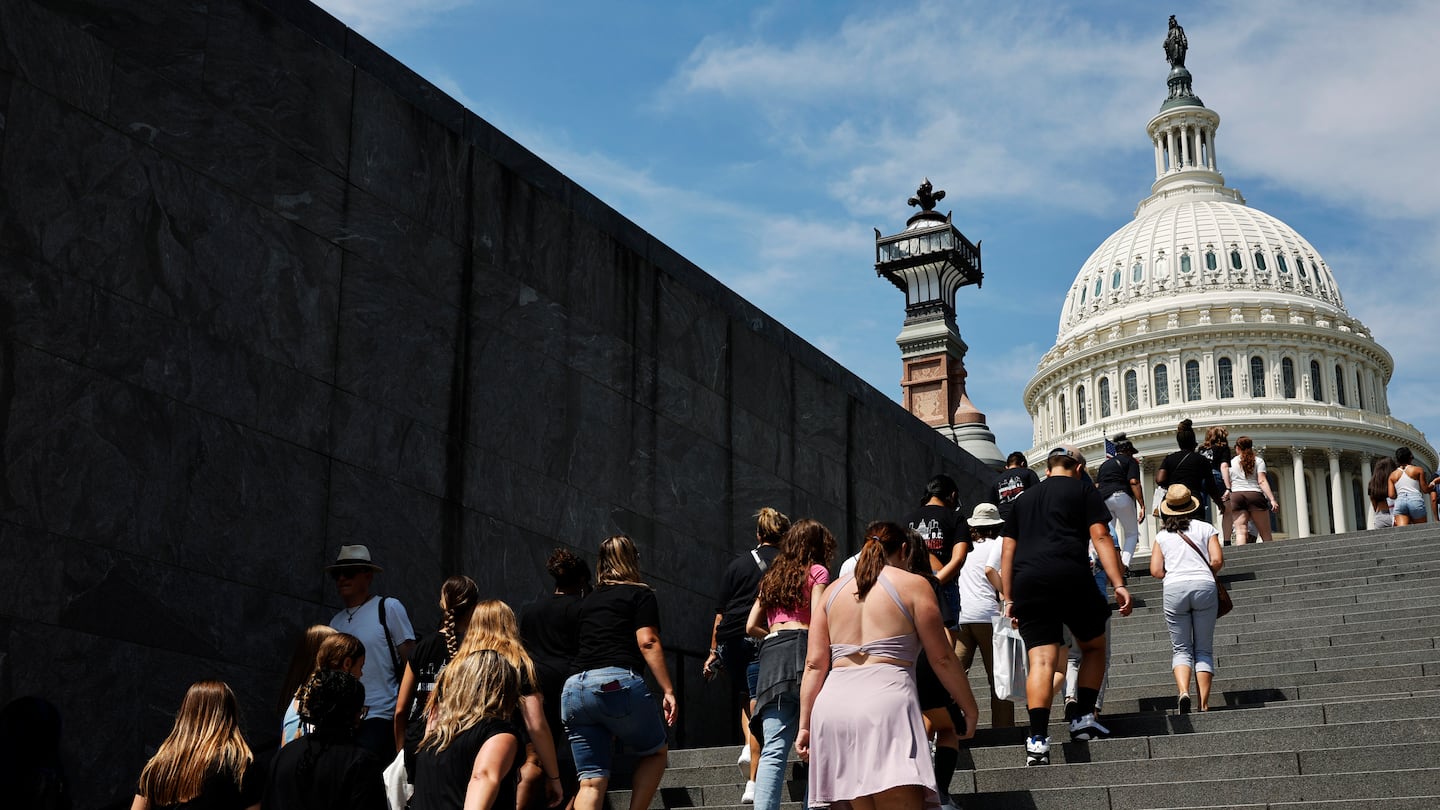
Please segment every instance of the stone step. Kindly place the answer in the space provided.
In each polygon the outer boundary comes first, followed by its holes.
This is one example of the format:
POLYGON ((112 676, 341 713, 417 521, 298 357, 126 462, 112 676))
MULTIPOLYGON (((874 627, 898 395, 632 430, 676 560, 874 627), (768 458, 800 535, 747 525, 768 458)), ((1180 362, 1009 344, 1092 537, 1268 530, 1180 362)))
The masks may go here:
MULTIPOLYGON (((1433 810, 1440 807, 1440 795, 1428 796, 1396 798, 1324 800, 1295 802, 1278 802, 1270 803, 1178 808, 1173 808, 1168 810, 1433 810)), ((1138 810, 1159 810, 1155 808, 1141 808, 1138 810)))
MULTIPOLYGON (((1383 721, 1309 725, 1257 729, 1204 731, 1180 734, 1110 739, 1101 744, 1070 743, 1058 727, 1052 731, 1052 751, 1052 763, 1119 761, 1134 759, 1163 759, 1258 752, 1291 752, 1305 750, 1393 744, 1403 739, 1407 744, 1432 744, 1440 740, 1440 716, 1383 721)), ((1005 746, 972 747, 962 751, 962 763, 967 769, 982 770, 1011 768, 1022 759, 1019 742, 1005 746)))
POLYGON ((1264 807, 1282 803, 1304 803, 1318 800, 1378 802, 1392 796, 1409 797, 1440 795, 1440 768, 1417 768, 1413 769, 1369 772, 1358 778, 1355 774, 1342 773, 1193 780, 1169 783, 1068 787, 1033 790, 1014 790, 964 796, 964 810, 1138 810, 1145 808, 1164 810, 1202 806, 1264 807))

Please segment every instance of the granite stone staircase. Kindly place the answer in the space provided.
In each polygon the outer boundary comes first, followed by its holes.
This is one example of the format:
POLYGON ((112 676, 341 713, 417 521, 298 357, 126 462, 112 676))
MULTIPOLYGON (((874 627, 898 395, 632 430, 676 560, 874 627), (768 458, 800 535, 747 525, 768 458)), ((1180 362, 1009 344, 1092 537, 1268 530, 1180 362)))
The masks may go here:
MULTIPOLYGON (((950 791, 964 810, 1116 810, 1228 808, 1240 810, 1440 810, 1440 526, 1434 524, 1228 548, 1222 577, 1235 599, 1235 611, 1220 621, 1216 634, 1217 675, 1209 713, 1178 714, 1170 668, 1170 645, 1162 611, 1161 583, 1140 572, 1147 562, 1137 559, 1131 585, 1139 604, 1131 617, 1112 619, 1112 662, 1102 718, 1115 735, 1104 741, 1071 743, 1062 721, 1052 724, 1052 765, 1024 768, 1023 729, 989 729, 988 690, 978 658, 971 675, 981 712, 980 730, 964 749, 950 791)), ((743 781, 735 762, 736 747, 671 751, 669 768, 652 808, 738 807, 743 781)), ((791 799, 803 796, 803 765, 791 762, 791 799)), ((613 790, 608 803, 617 810, 628 808, 629 794, 613 790)), ((1024 725, 1025 711, 1019 707, 1015 719, 1024 725)), ((798 800, 784 810, 802 810, 798 800)))

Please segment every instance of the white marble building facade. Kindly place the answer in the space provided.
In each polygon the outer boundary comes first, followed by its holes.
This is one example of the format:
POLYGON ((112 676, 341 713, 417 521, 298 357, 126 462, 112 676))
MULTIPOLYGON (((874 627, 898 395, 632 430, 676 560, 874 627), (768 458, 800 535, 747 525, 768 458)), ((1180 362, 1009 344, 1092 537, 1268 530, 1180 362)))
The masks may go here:
POLYGON ((1373 461, 1408 445, 1425 468, 1436 469, 1436 454, 1419 430, 1391 414, 1386 391, 1395 363, 1365 325, 1347 312, 1334 272, 1306 238, 1275 217, 1247 206, 1241 193, 1225 186, 1215 149, 1219 117, 1189 91, 1188 73, 1177 98, 1172 70, 1172 96, 1146 127, 1155 153, 1156 180, 1131 221, 1104 241, 1082 266, 1064 302, 1055 344, 1043 357, 1023 396, 1034 425, 1030 459, 1041 467, 1046 451, 1060 443, 1075 443, 1099 466, 1105 438, 1124 431, 1140 451, 1147 500, 1161 459, 1177 449, 1173 434, 1181 418, 1191 418, 1202 441, 1206 427, 1224 425, 1231 438, 1249 435, 1264 458, 1281 508, 1273 523, 1277 537, 1300 537, 1368 527, 1372 513, 1365 492, 1373 461))

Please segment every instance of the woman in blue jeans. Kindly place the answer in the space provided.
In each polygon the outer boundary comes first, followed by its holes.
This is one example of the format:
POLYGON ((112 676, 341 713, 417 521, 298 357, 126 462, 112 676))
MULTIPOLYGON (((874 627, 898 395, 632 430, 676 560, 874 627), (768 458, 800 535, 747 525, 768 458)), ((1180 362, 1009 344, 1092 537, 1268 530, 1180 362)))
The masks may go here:
POLYGON ((600 810, 609 782, 613 741, 618 739, 639 756, 634 768, 630 810, 646 810, 654 796, 666 766, 667 727, 674 723, 678 709, 659 636, 660 621, 655 592, 641 580, 638 551, 632 539, 622 535, 608 538, 600 545, 596 589, 581 603, 578 627, 579 649, 573 664, 581 671, 567 679, 561 698, 562 718, 568 733, 580 786, 574 804, 575 810, 600 810), (647 664, 663 694, 659 711, 643 676, 647 664))
POLYGON ((833 557, 836 543, 830 531, 818 521, 807 519, 796 523, 782 536, 780 554, 761 581, 757 598, 748 617, 746 631, 753 637, 763 639, 759 653, 760 668, 752 730, 763 741, 755 778, 754 804, 757 810, 778 810, 783 798, 784 775, 789 754, 798 732, 800 684, 804 673, 810 617, 830 579, 827 567, 833 557))
POLYGON ((1191 705, 1189 687, 1192 669, 1198 689, 1199 711, 1207 711, 1215 668, 1213 639, 1219 603, 1215 575, 1223 565, 1221 540, 1214 526, 1191 516, 1202 507, 1186 486, 1177 484, 1169 487, 1160 508, 1165 527, 1157 534, 1150 565, 1151 575, 1164 581, 1164 613, 1172 641, 1172 668, 1178 692, 1177 705, 1181 713, 1189 713, 1191 705))

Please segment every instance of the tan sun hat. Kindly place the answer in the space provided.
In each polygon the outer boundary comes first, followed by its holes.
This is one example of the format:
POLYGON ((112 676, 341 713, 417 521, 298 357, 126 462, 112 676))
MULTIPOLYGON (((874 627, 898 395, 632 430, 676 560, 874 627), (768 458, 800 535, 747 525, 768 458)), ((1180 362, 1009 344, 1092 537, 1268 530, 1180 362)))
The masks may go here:
POLYGON ((971 527, 981 527, 1001 525, 1004 521, 999 514, 997 506, 987 503, 980 503, 975 506, 971 517, 966 520, 971 527))
POLYGON ((1188 515, 1198 510, 1200 505, 1199 501, 1191 492, 1188 487, 1182 484, 1174 484, 1167 489, 1164 499, 1160 507, 1160 512, 1164 515, 1181 516, 1188 515))
POLYGON ((372 561, 368 547, 360 544, 355 545, 342 545, 335 562, 325 568, 326 572, 342 568, 363 568, 382 573, 383 568, 372 561))

